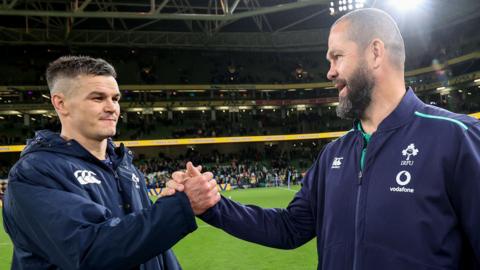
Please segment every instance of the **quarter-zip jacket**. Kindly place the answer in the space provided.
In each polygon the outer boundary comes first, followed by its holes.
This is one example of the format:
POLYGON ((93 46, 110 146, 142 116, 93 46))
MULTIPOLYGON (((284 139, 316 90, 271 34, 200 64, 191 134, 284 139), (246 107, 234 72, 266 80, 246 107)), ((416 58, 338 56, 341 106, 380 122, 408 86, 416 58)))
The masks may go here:
POLYGON ((4 227, 15 245, 11 269, 130 269, 153 270, 175 270, 182 269, 170 248, 183 237, 197 228, 192 210, 187 197, 182 193, 178 193, 174 196, 158 199, 153 205, 149 200, 143 175, 132 165, 132 152, 122 146, 116 148, 110 140, 107 151, 112 163, 110 167, 96 158, 74 140, 66 141, 57 134, 47 131, 39 131, 34 139, 29 141, 19 160, 11 169, 3 208, 4 227))
POLYGON ((302 181, 302 187, 286 209, 264 209, 251 205, 245 206, 224 198, 201 217, 204 221, 242 239, 267 246, 284 249, 296 248, 316 237, 318 256, 318 269, 331 270, 375 270, 379 269, 400 270, 480 269, 480 126, 476 119, 424 104, 409 88, 398 106, 379 126, 366 147, 364 170, 359 165, 365 141, 356 123, 351 131, 325 147, 302 181))

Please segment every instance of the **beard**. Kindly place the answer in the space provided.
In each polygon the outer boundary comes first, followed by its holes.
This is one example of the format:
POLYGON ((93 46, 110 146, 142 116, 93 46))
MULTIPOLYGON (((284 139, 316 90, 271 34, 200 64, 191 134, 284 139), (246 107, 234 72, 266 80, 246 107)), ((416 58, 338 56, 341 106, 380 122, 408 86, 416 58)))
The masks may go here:
POLYGON ((365 111, 371 102, 372 89, 375 85, 373 77, 369 75, 368 70, 366 67, 366 63, 360 62, 356 69, 349 80, 337 79, 336 82, 339 82, 347 87, 347 94, 343 97, 339 96, 339 104, 336 109, 337 116, 343 119, 361 119, 364 115, 365 111))

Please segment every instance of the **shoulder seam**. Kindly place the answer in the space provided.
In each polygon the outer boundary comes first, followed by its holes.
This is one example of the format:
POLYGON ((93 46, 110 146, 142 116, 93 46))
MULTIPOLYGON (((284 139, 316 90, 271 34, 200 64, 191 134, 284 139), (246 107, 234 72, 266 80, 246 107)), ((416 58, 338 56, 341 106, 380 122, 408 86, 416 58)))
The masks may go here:
POLYGON ((414 114, 419 117, 430 119, 441 120, 448 121, 454 123, 459 126, 463 128, 464 130, 468 130, 468 126, 462 122, 456 119, 450 118, 451 117, 440 116, 429 114, 421 113, 417 111, 415 111, 414 114))

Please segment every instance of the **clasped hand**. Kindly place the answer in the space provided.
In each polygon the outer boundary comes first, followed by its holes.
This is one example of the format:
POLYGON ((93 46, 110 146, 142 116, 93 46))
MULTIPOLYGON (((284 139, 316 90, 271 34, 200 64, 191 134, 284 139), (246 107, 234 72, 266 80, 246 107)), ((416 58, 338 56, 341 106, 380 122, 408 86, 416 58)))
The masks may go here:
POLYGON ((195 215, 199 215, 203 213, 208 209, 213 206, 219 201, 221 197, 217 187, 217 184, 211 172, 201 173, 202 166, 194 167, 192 163, 188 162, 186 167, 186 171, 177 171, 172 174, 172 180, 167 181, 167 187, 162 191, 161 196, 170 196, 178 192, 185 192, 185 193, 189 199, 192 209, 195 215))

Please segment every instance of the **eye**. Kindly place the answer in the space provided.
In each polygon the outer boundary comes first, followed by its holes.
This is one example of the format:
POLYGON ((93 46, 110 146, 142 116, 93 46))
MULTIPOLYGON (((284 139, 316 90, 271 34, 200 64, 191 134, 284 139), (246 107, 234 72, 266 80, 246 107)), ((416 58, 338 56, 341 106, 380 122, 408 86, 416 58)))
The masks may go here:
POLYGON ((93 99, 93 100, 97 102, 100 102, 104 99, 100 96, 95 96, 91 98, 93 99))

